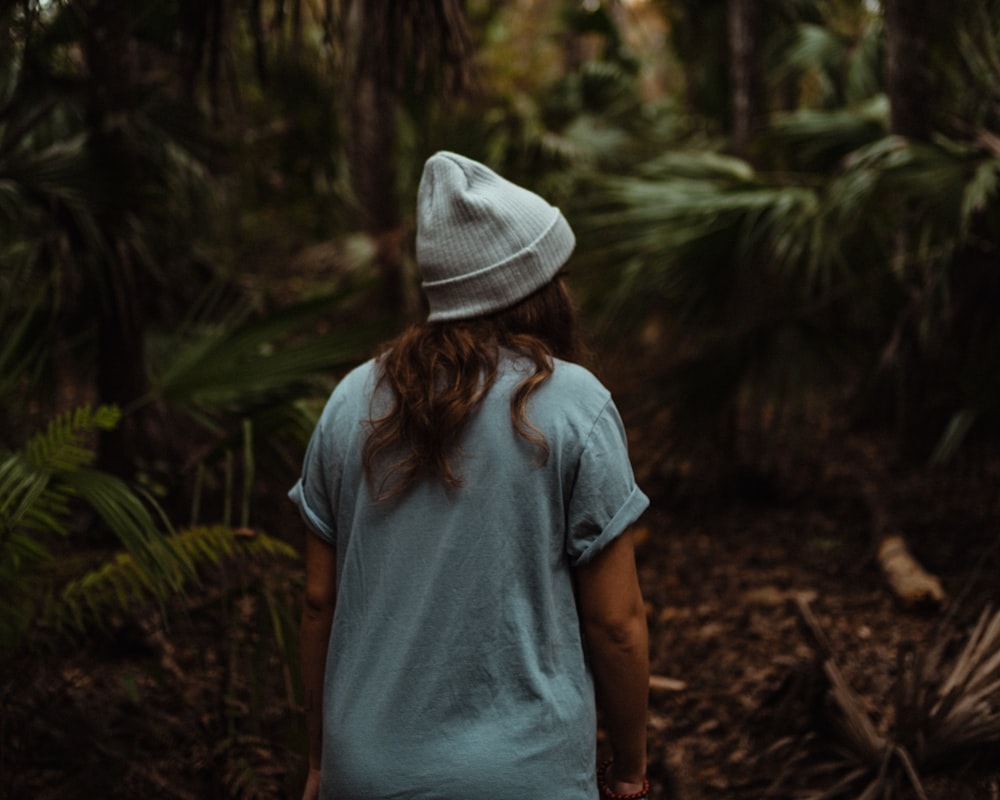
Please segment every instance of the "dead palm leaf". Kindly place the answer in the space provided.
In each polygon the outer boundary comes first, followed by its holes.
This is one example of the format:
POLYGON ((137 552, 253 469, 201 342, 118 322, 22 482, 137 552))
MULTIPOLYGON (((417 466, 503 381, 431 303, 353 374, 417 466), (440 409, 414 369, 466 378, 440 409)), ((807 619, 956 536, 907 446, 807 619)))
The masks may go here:
POLYGON ((902 798, 911 790, 919 800, 928 800, 921 775, 970 763, 977 753, 1000 742, 1000 612, 985 608, 958 654, 949 662, 944 656, 955 639, 950 631, 941 634, 925 655, 918 656, 909 649, 900 651, 894 723, 883 733, 876 728, 862 702, 844 678, 827 639, 807 600, 797 597, 797 610, 826 682, 821 729, 827 733, 790 739, 773 754, 786 761, 802 765, 794 770, 784 770, 770 790, 778 793, 797 783, 808 800, 902 798))

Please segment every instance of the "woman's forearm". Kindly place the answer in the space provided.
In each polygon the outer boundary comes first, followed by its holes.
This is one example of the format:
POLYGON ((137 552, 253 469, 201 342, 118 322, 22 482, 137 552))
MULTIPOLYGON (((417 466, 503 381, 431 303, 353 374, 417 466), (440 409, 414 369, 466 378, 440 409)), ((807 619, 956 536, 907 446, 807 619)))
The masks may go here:
POLYGON ((646 734, 649 676, 648 635, 645 614, 641 613, 618 626, 587 625, 584 629, 597 696, 604 726, 610 740, 614 762, 613 771, 616 779, 631 782, 641 782, 646 771, 646 734))
POLYGON ((323 711, 322 706, 323 686, 330 631, 333 617, 333 607, 314 608, 307 604, 303 613, 300 630, 300 656, 305 718, 308 740, 308 754, 310 768, 319 769, 321 764, 323 711))
POLYGON ((611 771, 615 780, 640 785, 646 770, 646 734, 649 682, 648 634, 645 609, 635 563, 633 534, 630 528, 610 543, 590 561, 578 567, 576 572, 578 604, 583 635, 604 725, 610 739, 614 763, 611 771))
POLYGON ((315 535, 309 533, 306 538, 306 563, 304 606, 300 630, 300 667, 303 686, 303 698, 308 739, 308 755, 310 768, 319 769, 321 765, 323 718, 323 688, 330 634, 336 603, 337 588, 336 573, 337 562, 335 545, 315 535))

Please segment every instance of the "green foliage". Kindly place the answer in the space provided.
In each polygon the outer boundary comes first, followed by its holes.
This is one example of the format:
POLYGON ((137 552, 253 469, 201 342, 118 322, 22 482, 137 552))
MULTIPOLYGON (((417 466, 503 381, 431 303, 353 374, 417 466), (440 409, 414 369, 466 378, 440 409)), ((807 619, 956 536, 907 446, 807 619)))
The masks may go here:
POLYGON ((699 430, 736 403, 742 391, 750 387, 773 396, 796 395, 808 375, 815 381, 828 369, 834 348, 815 335, 823 296, 843 290, 830 286, 847 279, 828 274, 832 266, 815 252, 813 243, 823 230, 822 197, 813 187, 769 184, 745 162, 720 155, 677 151, 642 166, 642 177, 612 177, 599 180, 588 194, 602 199, 603 205, 584 212, 584 268, 590 296, 602 296, 604 335, 656 312, 669 320, 675 350, 689 354, 663 366, 676 370, 656 390, 672 404, 681 430, 697 417, 699 430), (622 269, 611 273, 599 265, 624 264, 622 269))
MULTIPOLYGON (((1000 356, 1000 326, 992 309, 998 299, 997 281, 987 264, 995 260, 1000 223, 996 136, 980 128, 919 143, 888 135, 889 107, 880 85, 884 35, 880 20, 857 5, 797 3, 783 9, 791 28, 773 33, 771 92, 785 97, 790 82, 798 95, 791 111, 775 114, 752 147, 753 164, 708 151, 698 139, 693 147, 670 147, 660 157, 641 157, 610 174, 599 168, 577 185, 575 218, 582 233, 578 257, 593 304, 603 309, 606 334, 656 314, 667 324, 672 346, 653 392, 670 402, 679 421, 697 411, 701 428, 724 419, 750 396, 761 402, 807 396, 812 389, 841 382, 858 386, 853 408, 865 416, 886 413, 899 442, 910 441, 941 460, 955 453, 970 429, 1000 424, 1000 393, 996 377, 1000 356)), ((972 47, 960 61, 987 70, 999 42, 996 26, 982 22, 971 35, 969 12, 947 29, 972 47)), ((979 81, 966 94, 994 107, 979 81)))
MULTIPOLYGON (((70 626, 79 630, 91 625, 100 626, 109 613, 153 604, 164 600, 157 586, 151 579, 147 569, 129 553, 121 552, 89 572, 66 583, 50 601, 43 616, 43 623, 58 630, 70 626)), ((235 531, 229 527, 216 525, 191 527, 163 538, 163 545, 175 561, 189 565, 192 574, 236 560, 251 560, 262 561, 280 558, 294 559, 298 555, 289 545, 259 532, 245 529, 235 531)))
POLYGON ((270 404, 294 400, 322 374, 356 361, 372 345, 381 326, 375 324, 324 335, 310 334, 310 330, 345 306, 352 292, 337 293, 294 304, 262 318, 253 319, 248 308, 239 307, 217 319, 194 319, 167 334, 158 343, 152 397, 164 400, 208 427, 215 427, 221 413, 238 418, 270 404))
MULTIPOLYGON (((589 258, 596 264, 620 263, 627 266, 612 275, 602 270, 607 307, 621 322, 625 309, 658 308, 690 331, 701 331, 704 356, 713 358, 699 372, 723 374, 734 367, 742 377, 714 382, 729 389, 731 402, 751 375, 774 377, 776 364, 803 374, 795 365, 827 363, 833 350, 842 350, 841 365, 875 373, 888 367, 913 372, 943 353, 953 353, 959 368, 952 389, 969 393, 950 395, 951 410, 967 422, 970 407, 998 414, 995 373, 997 334, 995 316, 974 298, 975 273, 962 262, 985 258, 989 247, 975 232, 998 214, 997 157, 948 142, 928 146, 885 136, 852 150, 829 175, 818 170, 794 183, 770 183, 776 177, 758 173, 745 163, 706 154, 671 154, 644 165, 642 178, 612 177, 600 180, 590 194, 603 199, 585 215, 589 258), (911 325, 917 337, 915 360, 901 361, 894 352, 863 350, 873 332, 889 343, 898 325, 911 325), (896 232, 909 224, 920 234, 901 242, 896 232), (965 332, 970 323, 981 335, 972 341, 965 332), (793 344, 799 351, 794 359, 783 345, 793 344)), ((701 407, 705 399, 694 386, 678 386, 678 395, 701 407)), ((840 140, 841 114, 831 114, 832 140, 840 140)), ((955 435, 967 426, 949 428, 949 451, 954 451, 955 435)))
POLYGON ((84 443, 84 437, 100 428, 108 429, 117 423, 118 413, 114 408, 103 407, 96 410, 82 408, 53 421, 47 431, 31 439, 21 451, 4 453, 0 465, 0 601, 0 649, 12 648, 32 617, 38 567, 54 559, 45 538, 68 535, 69 502, 74 493, 62 477, 84 468, 93 461, 93 451, 84 443))
POLYGON ((90 440, 92 433, 113 428, 121 416, 116 408, 105 406, 95 408, 83 407, 56 417, 44 431, 31 438, 19 451, 5 453, 0 464, 0 650, 11 650, 24 643, 22 637, 40 638, 46 630, 61 633, 99 623, 111 612, 158 604, 183 591, 204 569, 237 559, 263 559, 295 556, 291 547, 256 531, 235 532, 227 526, 197 526, 178 533, 161 533, 142 499, 119 479, 90 467, 95 457, 90 440), (78 501, 93 510, 126 549, 80 575, 64 576, 65 547, 57 553, 53 544, 74 534, 78 501), (28 629, 38 616, 44 627, 28 629))
POLYGON ((789 83, 797 89, 797 104, 802 107, 832 110, 852 106, 870 99, 882 91, 883 33, 879 19, 862 17, 860 29, 843 30, 832 27, 826 21, 802 22, 788 29, 787 43, 777 49, 768 76, 774 90, 778 91, 789 83))
MULTIPOLYGON (((889 102, 883 91, 885 32, 879 15, 863 0, 781 0, 761 6, 768 118, 744 161, 730 156, 723 137, 732 119, 725 1, 663 0, 671 74, 666 97, 649 99, 623 25, 630 3, 471 3, 469 40, 453 0, 419 4, 413 16, 385 13, 389 3, 66 2, 6 4, 0 11, 0 408, 0 650, 99 625, 123 610, 167 603, 223 564, 291 557, 288 547, 261 533, 236 535, 231 524, 248 524, 257 471, 270 470, 280 486, 337 373, 366 355, 390 324, 377 323, 375 263, 386 245, 411 249, 413 203, 423 158, 442 146, 479 158, 564 207, 580 239, 571 272, 606 336, 655 319, 666 331, 642 385, 653 406, 666 404, 695 437, 727 423, 742 403, 769 410, 823 387, 857 387, 852 407, 873 414, 886 407, 901 442, 928 417, 936 459, 946 461, 978 430, 1000 428, 1000 288, 995 276, 1000 227, 1000 7, 992 0, 935 10, 928 60, 928 110, 937 134, 921 144, 889 136, 889 102), (388 240, 357 234, 364 217, 344 152, 355 139, 350 73, 359 67, 392 85, 393 147, 369 157, 393 161, 402 211, 388 240), (119 403, 128 424, 150 434, 133 465, 173 518, 190 505, 190 527, 177 532, 140 490, 93 466, 99 434, 122 429, 111 407, 60 414, 60 397, 95 395, 119 403), (86 554, 76 543, 89 524, 114 533, 122 552, 86 554), (471 39, 480 49, 478 90, 458 100, 437 90, 464 82, 471 39), (138 377, 128 397, 109 397, 92 376, 128 369, 138 377), (327 242, 335 263, 304 271, 295 255, 317 239, 327 242), (59 414, 45 431, 24 443, 21 431, 40 414, 59 414), (221 494, 221 525, 198 525, 216 501, 221 494), (220 285, 227 299, 203 304, 199 298, 220 285), (72 367, 55 373, 54 352, 72 367), (193 498, 174 491, 193 480, 193 498)), ((292 706, 293 593, 263 577, 234 591, 259 602, 252 615, 234 611, 227 634, 255 660, 271 636, 281 649, 288 705, 292 706)), ((224 697, 228 726, 216 739, 227 792, 248 797, 274 782, 255 780, 263 733, 232 692, 224 697)), ((234 682, 244 663, 234 655, 226 675, 234 682)))
POLYGON ((772 160, 785 169, 815 171, 828 170, 835 171, 842 160, 861 148, 884 137, 888 132, 889 107, 885 95, 877 95, 854 106, 831 110, 799 110, 778 116, 764 136, 763 142, 776 150, 768 152, 768 160, 772 160))
MULTIPOLYGON (((0 422, 0 446, 13 441, 20 426, 23 398, 39 380, 45 363, 45 350, 51 323, 45 287, 32 287, 25 269, 13 266, 7 274, 0 267, 0 406, 8 411, 0 422)), ((4 253, 0 251, 0 264, 4 259, 4 253)))
POLYGON ((54 480, 82 469, 93 462, 94 454, 83 438, 97 429, 112 429, 119 419, 119 411, 106 405, 95 410, 85 407, 65 414, 51 422, 46 431, 31 438, 20 452, 7 453, 0 465, 0 495, 3 499, 0 509, 0 540, 9 543, 15 531, 23 527, 36 532, 57 533, 63 531, 62 521, 68 513, 68 499, 72 493, 71 488, 54 480))

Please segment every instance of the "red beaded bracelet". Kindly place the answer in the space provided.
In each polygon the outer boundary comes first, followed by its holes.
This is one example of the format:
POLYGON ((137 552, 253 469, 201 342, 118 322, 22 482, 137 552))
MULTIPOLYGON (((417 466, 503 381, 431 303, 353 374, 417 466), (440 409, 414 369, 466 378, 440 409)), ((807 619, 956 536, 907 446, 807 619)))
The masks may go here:
POLYGON ((643 779, 642 791, 630 794, 613 792, 608 785, 605 778, 608 768, 612 763, 612 759, 608 759, 601 764, 597 771, 597 777, 598 785, 601 795, 609 800, 645 800, 648 794, 650 786, 648 779, 643 779))

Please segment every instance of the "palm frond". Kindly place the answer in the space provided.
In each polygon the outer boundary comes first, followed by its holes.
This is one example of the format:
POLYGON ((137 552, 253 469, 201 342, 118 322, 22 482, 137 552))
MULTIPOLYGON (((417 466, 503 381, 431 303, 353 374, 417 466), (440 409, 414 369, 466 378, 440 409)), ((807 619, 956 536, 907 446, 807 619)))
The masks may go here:
POLYGON ((930 464, 943 464, 948 462, 959 450, 981 414, 978 409, 968 408, 962 408, 955 412, 948 421, 944 430, 935 447, 930 459, 930 464))
POLYGON ((854 46, 852 56, 849 61, 845 85, 845 102, 850 105, 857 104, 882 92, 882 80, 881 76, 884 62, 884 37, 881 23, 876 19, 865 30, 860 40, 854 46))
POLYGON ((972 173, 972 177, 968 181, 963 192, 960 215, 961 223, 959 231, 963 238, 969 234, 972 222, 977 214, 982 213, 992 205, 997 205, 1000 197, 1000 157, 987 157, 975 164, 972 173))
POLYGON ((882 89, 883 35, 881 23, 876 15, 863 15, 848 25, 834 24, 828 19, 797 23, 775 54, 769 76, 776 87, 790 84, 798 90, 799 107, 833 109, 858 104, 878 94, 882 89))
POLYGON ((711 150, 669 150, 637 166, 637 176, 647 180, 668 179, 685 179, 708 181, 725 185, 751 185, 756 179, 756 172, 749 163, 742 159, 711 150))
POLYGON ((35 466, 48 472, 68 472, 93 463, 94 455, 85 438, 88 434, 100 430, 110 430, 116 426, 120 418, 120 411, 114 407, 105 405, 96 407, 84 406, 68 411, 52 420, 44 431, 30 439, 24 448, 26 458, 35 466))
POLYGON ((986 607, 963 645, 950 661, 945 655, 954 645, 954 630, 942 630, 926 652, 918 655, 909 645, 899 651, 894 722, 884 734, 876 729, 863 706, 840 672, 829 643, 807 601, 799 600, 798 611, 825 677, 826 704, 812 706, 824 716, 819 729, 797 739, 788 738, 775 748, 780 757, 805 766, 783 774, 772 789, 787 789, 795 783, 805 797, 844 798, 848 797, 895 798, 909 796, 911 789, 917 798, 928 798, 922 776, 943 768, 955 769, 956 764, 970 763, 977 753, 988 753, 1000 740, 1000 612, 986 607), (815 787, 811 792, 805 789, 806 784, 815 787))
POLYGON ((860 148, 884 137, 888 130, 889 105, 885 95, 878 95, 856 106, 829 110, 801 110, 776 117, 765 139, 779 149, 782 158, 787 158, 795 169, 812 171, 821 173, 837 166, 839 161, 860 148))
POLYGON ((981 155, 960 144, 942 138, 931 144, 909 143, 905 157, 898 160, 885 171, 884 180, 887 193, 906 198, 921 214, 920 222, 931 229, 937 238, 958 241, 960 233, 964 228, 962 215, 965 210, 971 211, 975 202, 981 202, 993 190, 976 179, 977 169, 981 164, 996 170, 994 159, 982 159, 981 155), (970 195, 970 175, 973 191, 970 195))
MULTIPOLYGON (((16 268, 6 275, 0 273, 0 406, 12 410, 17 408, 14 402, 28 392, 43 365, 46 339, 44 333, 48 315, 47 308, 46 288, 29 289, 26 275, 17 273, 16 268)), ((0 423, 0 445, 4 442, 6 432, 4 423, 0 423)))
POLYGON ((847 59, 851 44, 845 36, 822 25, 816 24, 800 24, 796 30, 793 38, 784 55, 782 68, 774 73, 778 77, 786 77, 790 74, 809 77, 815 82, 819 105, 839 104, 844 101, 841 83, 841 70, 847 59))
POLYGON ((340 293, 294 305, 260 320, 247 320, 239 310, 220 323, 193 325, 171 337, 170 348, 163 347, 165 362, 153 378, 153 393, 212 428, 212 415, 219 412, 247 410, 278 398, 286 398, 324 373, 358 360, 373 344, 382 326, 357 326, 345 331, 322 335, 308 334, 309 327, 331 314, 346 297, 340 293))
MULTIPOLYGON (((850 346, 885 331, 888 349, 895 326, 910 325, 919 335, 917 359, 958 343, 962 389, 951 389, 952 414, 968 408, 992 416, 1000 399, 1000 383, 994 379, 1000 346, 993 317, 984 317, 975 304, 977 271, 956 269, 963 254, 985 263, 994 256, 983 234, 995 223, 1000 176, 996 154, 942 137, 928 144, 885 135, 885 97, 878 96, 862 110, 802 113, 776 126, 774 142, 802 137, 798 151, 805 173, 760 173, 744 162, 720 155, 671 152, 642 165, 631 176, 596 177, 581 183, 579 219, 583 246, 577 259, 589 284, 589 296, 600 298, 605 320, 643 319, 645 311, 655 310, 699 343, 689 342, 683 372, 720 402, 702 403, 703 408, 723 408, 721 393, 736 392, 767 376, 766 384, 789 387, 806 376, 797 370, 784 376, 791 356, 826 365, 838 347, 823 347, 824 342, 850 346), (718 366, 718 380, 701 381, 712 361, 718 366), (958 319, 969 340, 955 339, 958 319)), ((870 344, 853 355, 863 370, 885 369, 870 344)), ((960 424, 950 428, 940 454, 954 450, 967 427, 960 424)), ((979 284, 992 285, 985 270, 979 284)))
POLYGON ((932 260, 945 265, 966 236, 973 216, 996 199, 998 160, 975 152, 966 146, 942 138, 931 144, 909 142, 897 136, 887 136, 858 148, 844 160, 844 168, 830 186, 828 209, 832 229, 856 231, 867 226, 882 239, 887 254, 893 233, 906 221, 921 232, 912 242, 920 248, 896 254, 911 262, 932 260))
POLYGON ((602 198, 601 204, 582 214, 589 245, 588 263, 601 264, 600 270, 611 279, 609 308, 612 312, 645 295, 685 322, 711 324, 732 311, 734 298, 762 277, 754 270, 787 271, 809 269, 813 228, 819 218, 819 200, 814 190, 799 186, 769 186, 759 179, 743 162, 718 156, 687 159, 676 155, 647 166, 654 178, 611 178, 599 180, 592 193, 602 198), (625 265, 611 274, 607 265, 625 265))
POLYGON ((918 740, 921 758, 934 763, 940 763, 971 748, 1000 742, 1000 612, 986 608, 982 613, 962 649, 947 667, 940 660, 942 648, 932 650, 926 661, 917 667, 922 674, 938 676, 936 685, 923 696, 909 696, 903 701, 923 701, 923 717, 918 740))
POLYGON ((994 0, 986 2, 967 4, 958 9, 952 19, 955 25, 951 47, 941 53, 933 64, 943 77, 941 95, 948 98, 951 112, 961 128, 985 127, 994 130, 1000 121, 1000 23, 997 18, 1000 8, 994 0))

